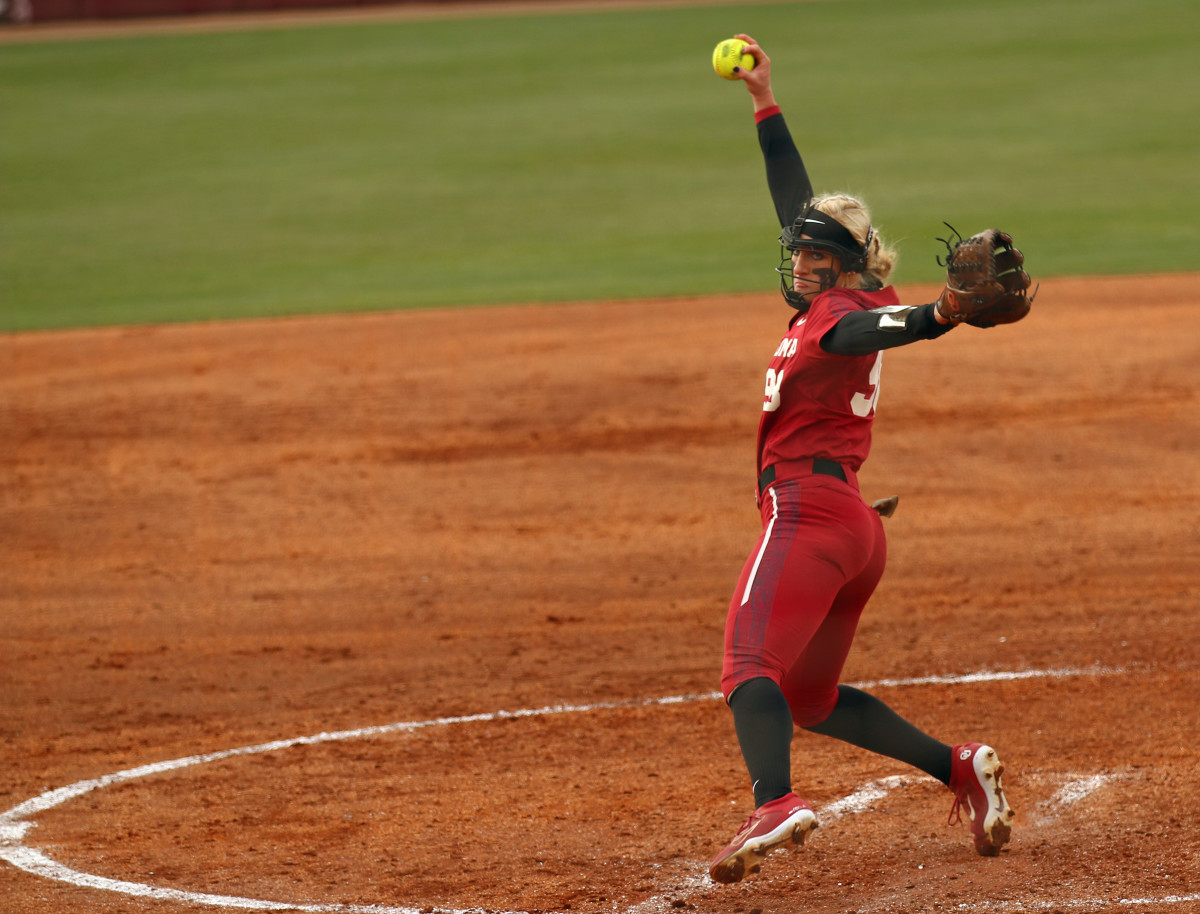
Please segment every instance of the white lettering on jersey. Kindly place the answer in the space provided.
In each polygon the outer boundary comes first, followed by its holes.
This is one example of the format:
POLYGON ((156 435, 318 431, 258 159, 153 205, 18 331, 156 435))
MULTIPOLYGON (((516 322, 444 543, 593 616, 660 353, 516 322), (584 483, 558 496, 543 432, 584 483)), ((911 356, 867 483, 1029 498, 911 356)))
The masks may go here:
POLYGON ((798 347, 798 340, 794 338, 789 339, 785 337, 781 342, 774 354, 775 358, 783 357, 785 358, 792 357, 796 354, 798 347))
POLYGON ((882 351, 876 353, 876 357, 869 375, 869 390, 865 392, 857 392, 851 399, 851 408, 855 415, 864 418, 871 415, 875 410, 879 396, 882 360, 882 351))

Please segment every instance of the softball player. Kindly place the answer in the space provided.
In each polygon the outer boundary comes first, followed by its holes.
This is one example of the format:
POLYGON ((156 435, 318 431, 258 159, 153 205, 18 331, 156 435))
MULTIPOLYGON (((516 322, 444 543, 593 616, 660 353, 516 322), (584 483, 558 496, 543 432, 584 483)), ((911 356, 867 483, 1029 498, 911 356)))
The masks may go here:
POLYGON ((838 682, 860 615, 883 574, 887 550, 881 518, 861 497, 855 476, 869 452, 872 423, 879 395, 883 350, 941 336, 954 326, 934 305, 904 306, 887 282, 897 257, 873 228, 863 202, 843 194, 817 198, 771 89, 769 58, 751 37, 740 34, 757 65, 737 73, 750 90, 770 190, 781 226, 785 256, 779 268, 784 298, 796 312, 768 367, 758 442, 758 494, 764 531, 740 575, 726 622, 722 686, 752 785, 756 810, 709 866, 716 882, 733 883, 756 871, 770 849, 789 842, 801 843, 818 824, 811 806, 792 791, 790 745, 795 725, 910 764, 943 782, 954 792, 951 824, 966 816, 979 854, 994 855, 1009 838, 1013 814, 1000 787, 1003 768, 994 750, 980 743, 944 744, 902 718, 876 697, 838 682))

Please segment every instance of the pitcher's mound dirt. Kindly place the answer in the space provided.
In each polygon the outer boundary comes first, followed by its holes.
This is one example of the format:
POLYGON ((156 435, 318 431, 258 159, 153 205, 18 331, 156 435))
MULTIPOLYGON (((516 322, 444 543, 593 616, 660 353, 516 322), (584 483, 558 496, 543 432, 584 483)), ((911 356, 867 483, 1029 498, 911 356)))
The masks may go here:
MULTIPOLYGON (((976 858, 964 828, 948 828, 949 792, 891 762, 806 733, 794 740, 794 781, 825 821, 802 852, 771 856, 762 874, 730 888, 709 884, 705 866, 747 815, 751 797, 727 711, 715 698, 726 603, 759 527, 751 489, 762 374, 790 314, 776 295, 406 313, 0 336, 0 535, 4 542, 0 808, 58 787, 158 761, 327 731, 568 704, 596 709, 460 722, 214 761, 87 792, 0 834, 0 852, 28 846, 77 871, 140 885, 298 904, 433 910, 640 912, 1190 911, 1200 907, 1195 771, 1198 617, 1197 276, 1044 281, 1031 318, 1010 328, 971 330, 886 354, 873 455, 860 478, 868 499, 898 493, 887 574, 865 617, 847 671, 943 740, 986 739, 1000 750, 1017 819, 1012 845, 997 859, 976 858), (1062 671, 1024 679, 899 685, 898 680, 979 672, 1062 671), (668 695, 693 697, 663 706, 635 703, 668 695)), ((195 900, 145 898, 0 866, 0 911, 199 912, 195 900)), ((934 290, 906 288, 904 300, 929 301, 934 290)))

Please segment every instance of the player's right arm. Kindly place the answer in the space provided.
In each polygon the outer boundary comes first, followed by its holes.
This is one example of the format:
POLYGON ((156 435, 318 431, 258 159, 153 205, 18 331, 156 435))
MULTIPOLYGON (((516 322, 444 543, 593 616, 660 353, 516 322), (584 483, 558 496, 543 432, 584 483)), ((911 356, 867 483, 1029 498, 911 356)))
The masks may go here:
POLYGON ((769 108, 764 118, 758 121, 758 135, 766 169, 768 186, 781 228, 791 226, 813 197, 813 188, 802 159, 793 141, 783 116, 776 107, 773 112, 769 108))
POLYGON ((768 185, 781 228, 792 224, 813 196, 813 188, 802 159, 774 97, 772 88, 770 59, 758 44, 748 35, 740 34, 736 37, 748 43, 744 51, 755 57, 755 67, 749 71, 742 70, 737 74, 745 83, 753 101, 759 141, 766 168, 768 185))

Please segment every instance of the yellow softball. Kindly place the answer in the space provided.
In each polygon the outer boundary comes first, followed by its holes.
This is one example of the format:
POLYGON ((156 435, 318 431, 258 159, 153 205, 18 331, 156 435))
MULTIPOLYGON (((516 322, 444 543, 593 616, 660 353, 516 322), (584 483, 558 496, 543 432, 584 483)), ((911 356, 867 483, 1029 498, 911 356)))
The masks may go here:
POLYGON ((756 64, 753 55, 742 53, 748 42, 732 38, 721 41, 713 51, 713 66, 716 73, 723 78, 729 80, 737 79, 733 72, 734 67, 740 67, 746 70, 752 70, 756 64))

